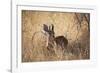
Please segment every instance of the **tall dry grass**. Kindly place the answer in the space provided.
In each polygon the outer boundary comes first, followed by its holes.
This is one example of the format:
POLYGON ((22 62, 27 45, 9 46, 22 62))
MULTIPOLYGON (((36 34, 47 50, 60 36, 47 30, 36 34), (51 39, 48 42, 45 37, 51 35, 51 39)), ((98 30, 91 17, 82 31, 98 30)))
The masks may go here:
MULTIPOLYGON (((88 30, 88 24, 84 17, 83 20, 81 23, 81 29, 75 14, 76 13, 71 13, 53 12, 34 11, 30 10, 23 10, 22 13, 22 50, 22 62, 29 62, 46 61, 54 61, 71 60, 79 60, 90 59, 90 32, 88 30), (67 49, 63 50, 60 50, 63 48, 55 46, 54 48, 48 49, 47 48, 47 36, 40 30, 43 30, 43 24, 52 24, 50 23, 54 24, 55 37, 56 36, 62 35, 65 36, 68 40, 68 44, 67 49)), ((81 13, 77 13, 79 18, 80 18, 81 13)))

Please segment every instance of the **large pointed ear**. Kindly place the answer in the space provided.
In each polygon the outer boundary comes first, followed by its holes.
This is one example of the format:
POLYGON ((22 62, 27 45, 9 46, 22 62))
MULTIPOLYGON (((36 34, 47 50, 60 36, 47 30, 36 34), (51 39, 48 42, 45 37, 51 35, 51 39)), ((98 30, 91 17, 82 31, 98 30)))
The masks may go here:
POLYGON ((43 24, 43 30, 47 32, 48 32, 48 26, 45 24, 43 24))
POLYGON ((51 31, 51 28, 49 24, 49 31, 51 31))
POLYGON ((52 31, 54 31, 54 26, 55 25, 51 24, 52 28, 52 31))

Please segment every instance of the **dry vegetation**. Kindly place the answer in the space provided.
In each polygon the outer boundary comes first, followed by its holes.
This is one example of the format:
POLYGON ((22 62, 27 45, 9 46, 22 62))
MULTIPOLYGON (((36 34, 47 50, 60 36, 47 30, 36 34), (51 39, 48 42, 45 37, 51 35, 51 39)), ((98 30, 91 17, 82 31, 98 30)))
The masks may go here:
POLYGON ((26 62, 43 61, 50 61, 67 60, 72 60, 89 59, 90 57, 90 33, 89 14, 87 13, 67 13, 55 12, 51 12, 35 11, 23 10, 22 13, 22 62, 26 62), (53 48, 50 50, 47 49, 46 44, 47 46, 46 39, 47 41, 47 36, 42 33, 43 28, 43 24, 47 24, 47 25, 51 24, 55 24, 54 25, 55 36, 63 35, 64 36, 68 39, 68 44, 67 48, 69 49, 69 52, 66 50, 63 51, 58 48, 58 47, 53 48))

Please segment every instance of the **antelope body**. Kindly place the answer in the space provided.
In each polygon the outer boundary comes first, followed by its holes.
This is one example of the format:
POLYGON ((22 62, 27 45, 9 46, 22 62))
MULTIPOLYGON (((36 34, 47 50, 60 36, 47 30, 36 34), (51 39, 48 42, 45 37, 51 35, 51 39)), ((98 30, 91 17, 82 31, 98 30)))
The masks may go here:
POLYGON ((48 27, 45 23, 43 26, 43 30, 48 34, 48 37, 47 42, 48 40, 47 45, 48 50, 49 49, 54 48, 55 44, 58 48, 59 46, 62 50, 67 49, 68 42, 67 38, 66 38, 62 35, 63 36, 59 36, 55 37, 54 27, 53 23, 51 26, 48 27))

